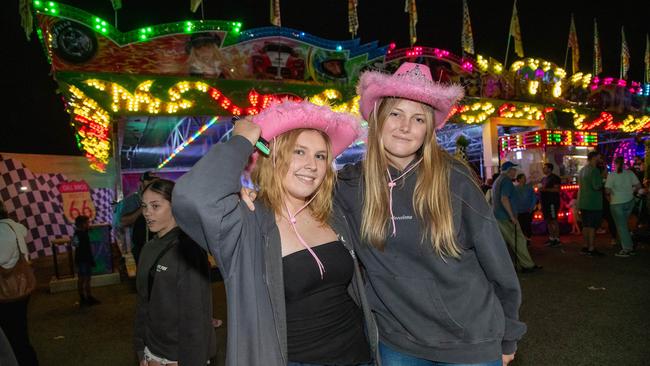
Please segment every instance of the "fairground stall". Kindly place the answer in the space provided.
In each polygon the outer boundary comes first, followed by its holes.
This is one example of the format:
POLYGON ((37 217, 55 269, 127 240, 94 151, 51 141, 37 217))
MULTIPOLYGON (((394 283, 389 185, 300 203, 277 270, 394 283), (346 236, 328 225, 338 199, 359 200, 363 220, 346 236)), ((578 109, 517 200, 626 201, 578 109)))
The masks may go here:
MULTIPOLYGON (((587 163, 587 152, 598 147, 598 134, 594 132, 563 130, 540 129, 532 131, 499 137, 500 161, 510 161, 519 165, 518 169, 527 176, 527 182, 535 183, 535 191, 544 176, 542 167, 546 162, 554 165, 553 173, 561 177, 560 196, 560 206, 558 210, 558 221, 562 224, 568 224, 573 220, 570 202, 577 197, 578 185, 578 173, 587 163)), ((536 210, 533 215, 534 223, 543 221, 541 210, 536 210)), ((566 228, 569 225, 562 225, 566 228)))

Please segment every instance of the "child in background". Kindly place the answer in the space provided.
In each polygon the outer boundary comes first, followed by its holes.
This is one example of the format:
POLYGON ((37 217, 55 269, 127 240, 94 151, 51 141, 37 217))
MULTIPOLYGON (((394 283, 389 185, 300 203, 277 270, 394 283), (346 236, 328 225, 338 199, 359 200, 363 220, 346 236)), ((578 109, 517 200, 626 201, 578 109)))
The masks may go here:
POLYGON ((573 193, 571 200, 568 206, 571 211, 572 216, 571 220, 572 224, 571 234, 578 235, 582 234, 581 233, 580 227, 578 223, 580 220, 579 211, 577 207, 577 191, 573 193))
POLYGON ((89 233, 90 219, 86 216, 81 215, 76 217, 75 222, 75 233, 72 240, 72 244, 75 249, 75 254, 74 258, 77 269, 78 283, 78 291, 80 298, 80 306, 86 306, 98 304, 100 302, 91 295, 91 288, 90 284, 91 280, 92 270, 95 264, 90 244, 89 233))

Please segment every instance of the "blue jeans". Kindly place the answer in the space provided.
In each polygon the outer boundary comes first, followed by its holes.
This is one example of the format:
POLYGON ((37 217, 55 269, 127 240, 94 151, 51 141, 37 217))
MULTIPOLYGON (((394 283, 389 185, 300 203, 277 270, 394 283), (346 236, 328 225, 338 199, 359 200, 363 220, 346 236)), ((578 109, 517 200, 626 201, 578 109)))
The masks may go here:
POLYGON ((633 249, 633 244, 631 236, 629 231, 628 224, 629 217, 634 207, 634 200, 625 203, 619 204, 614 204, 610 205, 610 210, 615 223, 619 239, 623 250, 629 251, 633 249))
MULTIPOLYGON (((325 365, 313 364, 309 363, 291 362, 289 362, 287 366, 327 366, 325 365)), ((350 365, 351 366, 374 366, 374 363, 366 363, 362 364, 350 365)))
POLYGON ((382 343, 379 343, 379 348, 381 360, 383 366, 502 366, 502 360, 500 359, 489 362, 466 364, 460 364, 431 361, 407 355, 394 350, 382 343))

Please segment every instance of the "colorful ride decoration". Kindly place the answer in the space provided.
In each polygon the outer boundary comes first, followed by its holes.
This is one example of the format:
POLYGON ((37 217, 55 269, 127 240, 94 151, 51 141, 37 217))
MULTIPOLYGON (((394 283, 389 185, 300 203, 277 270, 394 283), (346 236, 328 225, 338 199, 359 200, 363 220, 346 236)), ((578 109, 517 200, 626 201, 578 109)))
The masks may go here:
POLYGON ((512 151, 526 150, 532 148, 544 148, 554 146, 565 146, 596 147, 598 144, 598 135, 594 132, 589 132, 565 130, 552 130, 544 129, 540 130, 531 131, 520 134, 504 136, 499 137, 499 147, 502 153, 506 153, 512 151))
POLYGON ((318 104, 328 104, 341 111, 357 112, 356 83, 361 72, 370 68, 392 73, 404 61, 425 63, 430 67, 435 81, 463 84, 467 96, 452 112, 451 123, 480 124, 494 117, 545 121, 551 112, 569 113, 573 120, 572 128, 580 130, 617 130, 628 132, 650 130, 650 84, 577 74, 570 77, 554 63, 539 59, 516 60, 508 67, 490 56, 460 57, 447 50, 416 45, 398 50, 395 44, 380 47, 376 41, 362 44, 359 39, 336 41, 320 38, 295 29, 279 27, 267 27, 245 30, 239 21, 193 20, 147 26, 123 32, 91 13, 60 3, 36 0, 32 3, 36 17, 35 28, 67 104, 79 144, 95 170, 104 171, 111 154, 113 121, 123 116, 162 115, 188 116, 249 115, 258 113, 272 100, 308 98, 318 104))

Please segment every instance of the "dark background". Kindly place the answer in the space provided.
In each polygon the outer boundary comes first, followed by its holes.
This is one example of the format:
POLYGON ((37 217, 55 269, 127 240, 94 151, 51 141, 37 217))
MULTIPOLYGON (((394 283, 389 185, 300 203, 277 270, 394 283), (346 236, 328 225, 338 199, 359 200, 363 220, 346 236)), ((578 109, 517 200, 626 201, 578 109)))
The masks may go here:
MULTIPOLYGON (((0 142, 0 151, 29 153, 79 155, 68 115, 64 112, 61 96, 56 93, 57 85, 53 79, 46 58, 35 34, 27 41, 20 23, 17 0, 11 0, 2 9, 2 26, 7 42, 2 53, 3 88, 0 142)), ((645 38, 649 31, 650 1, 544 1, 520 0, 517 4, 521 28, 525 56, 546 59, 562 66, 564 62, 570 21, 570 14, 574 12, 581 54, 580 64, 582 72, 592 72, 593 19, 597 17, 603 58, 603 75, 618 77, 620 68, 621 26, 625 26, 626 37, 631 54, 629 79, 643 82, 645 38)), ((349 39, 346 0, 302 1, 295 0, 281 0, 282 25, 332 40, 349 39)), ((462 0, 435 1, 431 0, 418 0, 418 45, 442 48, 457 54, 461 54, 462 0)), ((408 14, 404 12, 404 0, 358 0, 359 25, 358 36, 364 42, 379 41, 381 46, 395 41, 398 48, 408 47, 408 14)), ((512 9, 512 0, 468 0, 476 52, 503 62, 512 9)), ((201 9, 191 14, 189 0, 166 1, 140 0, 123 0, 123 6, 118 15, 118 29, 124 31, 155 24, 201 18, 201 9)), ((269 0, 204 0, 204 18, 243 22, 242 30, 269 25, 269 0)), ((113 21, 114 13, 110 0, 69 0, 60 2, 80 8, 109 21, 113 21)), ((515 58, 512 44, 508 64, 515 58)))

